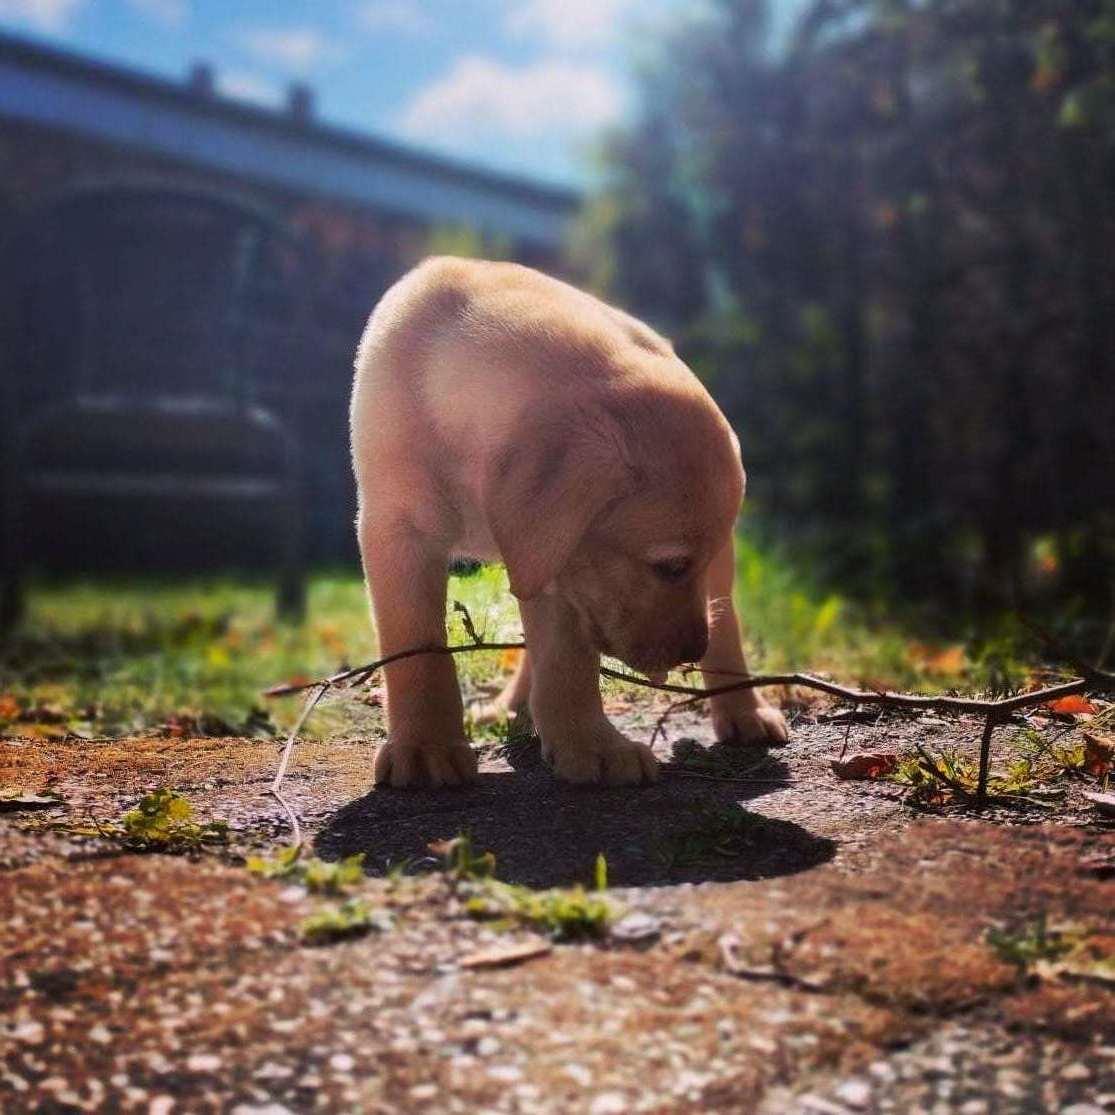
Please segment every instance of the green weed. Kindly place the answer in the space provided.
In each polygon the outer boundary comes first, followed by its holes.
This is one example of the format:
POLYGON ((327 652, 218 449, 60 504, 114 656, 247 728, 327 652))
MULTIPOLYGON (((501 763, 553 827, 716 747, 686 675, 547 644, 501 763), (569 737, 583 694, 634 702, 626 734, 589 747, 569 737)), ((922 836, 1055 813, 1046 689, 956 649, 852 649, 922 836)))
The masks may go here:
POLYGON ((228 827, 224 821, 212 821, 200 823, 194 820, 193 807, 186 798, 165 786, 143 796, 134 808, 124 813, 118 826, 107 826, 102 832, 119 838, 130 850, 145 851, 194 851, 206 845, 222 845, 228 842, 228 827))
POLYGON ((312 893, 340 894, 362 882, 365 878, 363 868, 365 853, 358 853, 335 862, 325 861, 315 857, 302 858, 299 846, 291 846, 281 850, 273 857, 268 859, 252 856, 247 858, 246 865, 249 872, 268 879, 283 879, 303 886, 312 893))
POLYGON ((1048 925, 1047 915, 1043 912, 1037 918, 1013 930, 989 929, 984 938, 1000 959, 1024 970, 1039 962, 1056 960, 1073 951, 1080 944, 1081 934, 1079 930, 1071 928, 1053 928, 1048 925))
POLYGON ((467 900, 466 908, 470 916, 486 920, 492 919, 535 929, 544 932, 556 941, 570 941, 604 937, 616 913, 611 904, 599 893, 587 892, 581 887, 540 891, 488 879, 484 886, 467 900))
POLYGON ((339 905, 325 908, 305 918, 300 925, 300 935, 307 944, 321 945, 362 936, 373 931, 381 932, 391 928, 391 920, 385 912, 376 910, 361 898, 350 898, 339 905))
POLYGON ((489 851, 477 853, 469 834, 463 833, 452 839, 431 844, 429 849, 441 858, 445 875, 465 898, 465 909, 471 917, 533 928, 545 933, 559 942, 604 936, 617 911, 603 896, 608 877, 606 858, 599 853, 594 865, 594 892, 588 892, 582 887, 537 891, 525 886, 501 882, 494 878, 495 856, 489 851))

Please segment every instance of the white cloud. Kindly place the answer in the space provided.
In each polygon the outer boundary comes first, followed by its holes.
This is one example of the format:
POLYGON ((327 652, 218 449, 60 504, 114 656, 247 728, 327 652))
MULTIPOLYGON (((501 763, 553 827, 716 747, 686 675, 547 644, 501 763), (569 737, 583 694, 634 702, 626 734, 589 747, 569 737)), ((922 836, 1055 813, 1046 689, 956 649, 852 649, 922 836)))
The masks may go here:
POLYGON ((127 0, 129 6, 142 15, 151 19, 163 26, 169 28, 176 28, 182 26, 190 13, 190 7, 189 0, 127 0))
POLYGON ((60 31, 65 29, 80 10, 86 6, 87 0, 0 0, 0 19, 9 19, 15 22, 24 23, 43 31, 60 31))
POLYGON ((239 31, 237 38, 250 53, 267 62, 299 75, 305 74, 318 64, 335 56, 337 51, 334 45, 317 29, 307 26, 291 26, 287 27, 265 27, 245 28, 239 31))
POLYGON ((273 83, 251 71, 237 70, 218 73, 216 80, 217 90, 224 96, 234 99, 248 101, 273 107, 281 103, 283 99, 283 92, 273 83))
POLYGON ((565 49, 590 47, 603 45, 615 38, 635 6, 632 0, 507 0, 506 25, 508 31, 519 36, 541 38, 554 47, 565 49))
POLYGON ((418 0, 366 0, 356 11, 356 22, 364 29, 371 32, 396 32, 413 35, 423 34, 432 30, 435 25, 434 21, 418 0))
POLYGON ((461 147, 498 138, 525 140, 550 136, 562 140, 587 134, 618 119, 623 109, 623 92, 609 73, 595 67, 552 58, 518 68, 478 56, 458 58, 451 71, 418 94, 404 114, 403 127, 414 137, 461 147))

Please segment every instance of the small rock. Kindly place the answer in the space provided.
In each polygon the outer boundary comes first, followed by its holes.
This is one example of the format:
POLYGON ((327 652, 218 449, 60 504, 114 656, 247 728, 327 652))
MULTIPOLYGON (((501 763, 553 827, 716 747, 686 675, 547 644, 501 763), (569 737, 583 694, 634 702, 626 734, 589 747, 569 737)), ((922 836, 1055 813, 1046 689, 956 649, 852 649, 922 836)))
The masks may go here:
POLYGON ((501 1044, 498 1039, 491 1036, 485 1036, 476 1044, 476 1053, 482 1057, 489 1057, 498 1053, 501 1048, 501 1044))
POLYGON ((578 1063, 571 1063, 564 1066, 563 1070, 566 1075, 577 1084, 582 1087, 587 1087, 591 1085, 592 1081, 592 1074, 590 1070, 584 1066, 578 1063))
POLYGON ((605 1092, 597 1095, 593 1100, 589 1108, 589 1115, 625 1115, 630 1109, 630 1104, 624 1093, 618 1092, 605 1092))
POLYGON ((102 1023, 96 1023, 88 1032, 88 1039, 98 1044, 109 1044, 113 1041, 113 1036, 110 1030, 102 1023))
POLYGON ((1064 1080, 1085 1080, 1091 1078, 1091 1071, 1088 1066, 1080 1062, 1075 1062, 1066 1066, 1061 1070, 1060 1075, 1064 1080))
POLYGON ((648 913, 640 911, 634 911, 621 919, 610 929, 610 936, 615 940, 626 943, 636 943, 652 941, 661 934, 661 923, 659 919, 648 913))
POLYGON ((264 1063, 260 1068, 253 1073, 254 1079, 267 1080, 276 1080, 289 1078, 295 1071, 289 1067, 270 1061, 264 1063))
POLYGON ((355 1062, 352 1056, 343 1052, 333 1054, 328 1061, 331 1068, 338 1072, 350 1072, 355 1066, 355 1062))
POLYGON ((175 1105, 175 1101, 174 1097, 166 1095, 161 1095, 152 1098, 148 1106, 148 1115, 170 1115, 175 1105))
POLYGON ((12 1036, 15 1040, 31 1044, 39 1044, 44 1040, 45 1030, 41 1023, 34 1021, 27 1021, 16 1026, 12 1032, 12 1036))
POLYGON ((870 1084, 865 1080, 858 1078, 851 1078, 840 1083, 834 1090, 834 1094, 838 1100, 857 1110, 864 1108, 870 1103, 872 1092, 870 1084))
POLYGON ((215 1072, 220 1069, 222 1062, 221 1058, 214 1054, 201 1053, 190 1056, 187 1061, 187 1069, 192 1072, 205 1073, 215 1072))
POLYGON ((519 1081, 522 1077, 522 1070, 516 1065, 506 1064, 508 1065, 498 1065, 489 1067, 486 1074, 493 1079, 509 1083, 513 1083, 519 1081))
POLYGON ((271 1102, 264 1104, 240 1104, 232 1109, 231 1115, 294 1115, 290 1108, 276 1102, 271 1102))
POLYGON ((416 1101, 421 1101, 433 1099, 438 1095, 438 1087, 436 1084, 428 1083, 413 1086, 409 1091, 410 1098, 416 1101))
POLYGON ((1109 1115, 1102 1108, 1090 1103, 1076 1103, 1061 1109, 1060 1115, 1109 1115))

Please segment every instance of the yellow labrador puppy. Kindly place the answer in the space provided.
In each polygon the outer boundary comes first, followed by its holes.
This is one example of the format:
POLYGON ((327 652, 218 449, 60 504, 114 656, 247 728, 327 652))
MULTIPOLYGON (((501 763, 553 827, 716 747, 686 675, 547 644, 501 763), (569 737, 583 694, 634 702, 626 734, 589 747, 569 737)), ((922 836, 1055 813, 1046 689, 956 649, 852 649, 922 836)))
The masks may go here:
MULTIPOLYGON (((422 263, 387 292, 371 316, 358 351, 351 409, 352 450, 359 491, 359 541, 382 654, 422 645, 444 645, 448 561, 455 554, 505 562, 531 656, 503 698, 506 705, 526 697, 547 758, 558 777, 574 782, 635 783, 655 778, 656 761, 645 744, 625 738, 604 716, 597 675, 600 653, 616 656, 638 671, 658 676, 681 662, 700 661, 708 684, 723 684, 726 671, 747 671, 731 597, 733 571, 732 532, 745 486, 738 442, 714 401, 665 340, 636 319, 537 271, 511 264, 436 258, 422 263)), ((386 667, 388 738, 375 759, 375 782, 397 787, 464 783, 475 776, 476 760, 464 737, 462 703, 451 656, 425 654, 386 667)), ((712 699, 714 729, 721 740, 782 742, 788 733, 780 713, 751 690, 712 699)))

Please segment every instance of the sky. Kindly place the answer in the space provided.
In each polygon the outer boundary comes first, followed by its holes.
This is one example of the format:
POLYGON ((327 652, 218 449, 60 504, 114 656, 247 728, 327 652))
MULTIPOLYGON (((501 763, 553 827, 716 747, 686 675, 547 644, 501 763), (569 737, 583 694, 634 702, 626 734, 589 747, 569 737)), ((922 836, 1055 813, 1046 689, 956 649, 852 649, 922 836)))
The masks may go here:
POLYGON ((622 122, 634 104, 632 67, 656 39, 655 29, 685 15, 700 0, 0 0, 0 29, 169 78, 183 79, 193 61, 204 60, 214 66, 219 93, 273 107, 282 105, 290 81, 306 81, 314 90, 316 112, 320 120, 546 181, 582 186, 592 179, 592 142, 607 127, 622 122))

